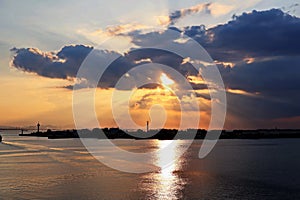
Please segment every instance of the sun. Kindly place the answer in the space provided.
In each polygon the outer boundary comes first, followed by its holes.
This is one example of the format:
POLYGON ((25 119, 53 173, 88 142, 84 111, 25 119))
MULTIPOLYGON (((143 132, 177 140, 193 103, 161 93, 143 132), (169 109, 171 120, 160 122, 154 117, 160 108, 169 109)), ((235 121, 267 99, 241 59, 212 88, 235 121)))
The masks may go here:
POLYGON ((160 79, 162 83, 163 84, 167 86, 169 86, 175 83, 174 82, 174 81, 168 77, 165 73, 162 73, 160 77, 160 79))

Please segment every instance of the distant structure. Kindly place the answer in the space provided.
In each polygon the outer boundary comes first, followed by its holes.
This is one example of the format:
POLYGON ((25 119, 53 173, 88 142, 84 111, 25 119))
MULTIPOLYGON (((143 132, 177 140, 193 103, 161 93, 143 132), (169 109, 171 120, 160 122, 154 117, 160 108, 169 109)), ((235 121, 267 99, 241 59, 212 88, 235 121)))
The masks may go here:
POLYGON ((149 121, 147 121, 147 132, 149 132, 149 121))
POLYGON ((37 128, 37 133, 39 133, 40 127, 40 123, 38 121, 37 128))

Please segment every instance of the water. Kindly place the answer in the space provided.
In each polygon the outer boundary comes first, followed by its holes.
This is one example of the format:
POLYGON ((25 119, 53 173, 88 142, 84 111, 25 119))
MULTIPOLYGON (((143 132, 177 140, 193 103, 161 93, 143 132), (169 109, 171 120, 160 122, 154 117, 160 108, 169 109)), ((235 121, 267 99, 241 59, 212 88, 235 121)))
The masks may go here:
MULTIPOLYGON (((167 168, 149 173, 139 174, 125 173, 110 168, 102 164, 91 156, 85 149, 79 139, 49 140, 45 138, 25 137, 19 137, 13 132, 2 133, 4 141, 0 146, 0 199, 281 199, 300 199, 300 158, 300 139, 248 140, 220 140, 211 154, 203 160, 197 157, 202 141, 195 141, 190 148, 182 157, 167 168)), ((128 140, 117 140, 113 141, 124 149, 135 151, 150 151, 160 148, 168 142, 155 140, 140 141, 128 140)), ((185 146, 185 141, 178 140, 168 155, 157 155, 154 162, 158 167, 164 158, 173 158, 185 146)))

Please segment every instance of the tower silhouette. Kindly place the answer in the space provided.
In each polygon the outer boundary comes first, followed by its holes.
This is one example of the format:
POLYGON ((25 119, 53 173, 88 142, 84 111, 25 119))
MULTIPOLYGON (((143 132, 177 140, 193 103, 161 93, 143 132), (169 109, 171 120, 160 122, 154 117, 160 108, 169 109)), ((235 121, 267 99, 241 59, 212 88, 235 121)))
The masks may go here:
POLYGON ((149 121, 147 121, 147 132, 149 132, 149 121))
POLYGON ((40 127, 40 123, 38 121, 37 128, 37 133, 39 133, 40 127))

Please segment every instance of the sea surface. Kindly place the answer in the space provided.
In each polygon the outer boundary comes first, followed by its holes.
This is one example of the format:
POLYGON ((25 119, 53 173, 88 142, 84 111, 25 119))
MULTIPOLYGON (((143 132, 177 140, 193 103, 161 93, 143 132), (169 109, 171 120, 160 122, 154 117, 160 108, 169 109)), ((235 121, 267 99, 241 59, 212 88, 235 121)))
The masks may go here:
MULTIPOLYGON (((3 143, 0 143, 0 199, 55 199, 59 200, 72 199, 114 199, 228 199, 279 199, 300 199, 300 139, 271 139, 249 140, 219 140, 212 152, 205 159, 199 159, 198 155, 202 142, 201 140, 194 141, 190 148, 178 159, 166 168, 159 168, 159 163, 165 158, 176 157, 188 141, 177 140, 167 156, 158 154, 153 162, 157 166, 156 170, 146 173, 126 173, 111 168, 101 163, 88 152, 79 139, 50 140, 46 138, 28 137, 19 137, 17 132, 0 132, 3 137, 3 143)), ((136 152, 155 151, 170 143, 170 141, 149 140, 114 140, 115 144, 125 150, 136 152)), ((135 168, 138 163, 128 162, 125 166, 135 168)), ((120 160, 113 160, 123 166, 125 161, 120 160)))

